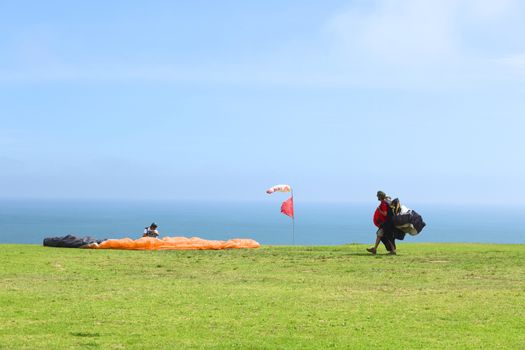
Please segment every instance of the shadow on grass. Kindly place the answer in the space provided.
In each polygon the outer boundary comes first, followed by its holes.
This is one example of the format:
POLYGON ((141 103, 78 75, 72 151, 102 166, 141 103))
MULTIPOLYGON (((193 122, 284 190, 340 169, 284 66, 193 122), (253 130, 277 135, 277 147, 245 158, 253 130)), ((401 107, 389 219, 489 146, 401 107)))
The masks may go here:
POLYGON ((98 333, 80 332, 71 332, 69 333, 73 336, 80 337, 98 337, 101 335, 98 333))

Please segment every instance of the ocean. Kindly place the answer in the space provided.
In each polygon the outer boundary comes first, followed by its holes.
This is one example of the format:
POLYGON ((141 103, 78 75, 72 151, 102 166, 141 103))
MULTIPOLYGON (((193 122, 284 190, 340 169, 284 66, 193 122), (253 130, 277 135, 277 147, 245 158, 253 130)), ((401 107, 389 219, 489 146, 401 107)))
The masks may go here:
MULTIPOLYGON (((136 201, 52 200, 0 200, 0 243, 42 244, 43 238, 70 234, 81 236, 89 235, 99 239, 110 238, 141 238, 144 227, 155 221, 162 236, 181 236, 223 240, 234 238, 252 238, 264 245, 290 245, 294 240, 296 245, 335 245, 353 243, 372 243, 375 238, 375 228, 372 222, 372 215, 377 204, 374 200, 366 204, 332 203, 295 203, 295 231, 291 219, 279 213, 281 201, 272 199, 264 202, 218 202, 136 201)), ((417 206, 407 205, 422 215, 427 227, 417 236, 407 236, 404 242, 469 242, 492 243, 525 243, 525 227, 515 222, 524 216, 525 208, 489 206, 450 206, 425 204, 417 206)))

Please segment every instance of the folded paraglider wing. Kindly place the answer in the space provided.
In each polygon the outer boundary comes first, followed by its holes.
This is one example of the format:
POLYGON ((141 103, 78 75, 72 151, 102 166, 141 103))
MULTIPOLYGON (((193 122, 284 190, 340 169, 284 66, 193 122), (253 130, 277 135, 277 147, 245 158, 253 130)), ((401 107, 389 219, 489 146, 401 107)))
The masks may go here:
POLYGON ((62 237, 49 237, 44 239, 43 245, 53 247, 85 248, 90 249, 111 249, 134 250, 211 250, 230 249, 259 248, 260 244, 254 240, 250 239, 232 239, 227 241, 211 240, 207 240, 196 237, 189 238, 183 237, 165 237, 160 239, 149 237, 144 237, 134 240, 130 238, 99 240, 89 237, 77 237, 70 235, 62 237))
POLYGON ((405 213, 403 213, 393 216, 393 222, 395 226, 403 230, 403 231, 412 235, 415 235, 420 233, 426 225, 421 216, 415 210, 409 210, 405 213))
POLYGON ((76 248, 83 247, 95 243, 100 243, 104 240, 98 240, 92 237, 87 236, 83 237, 78 237, 71 235, 65 235, 67 236, 53 237, 48 237, 43 240, 43 246, 55 247, 76 248))
POLYGON ((231 249, 254 248, 259 248, 261 244, 251 239, 232 239, 227 241, 207 240, 195 237, 190 238, 182 237, 165 237, 160 239, 149 237, 143 237, 134 241, 130 238, 116 239, 110 239, 98 244, 94 244, 88 247, 92 249, 110 249, 133 250, 210 250, 231 249))

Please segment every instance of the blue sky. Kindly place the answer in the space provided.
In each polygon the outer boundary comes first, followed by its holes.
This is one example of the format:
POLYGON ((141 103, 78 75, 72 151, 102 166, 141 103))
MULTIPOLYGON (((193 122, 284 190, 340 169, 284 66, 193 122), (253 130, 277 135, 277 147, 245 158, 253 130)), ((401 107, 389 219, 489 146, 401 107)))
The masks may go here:
POLYGON ((291 183, 298 201, 371 201, 379 188, 410 202, 445 203, 523 203, 525 104, 525 4, 517 0, 377 1, 92 1, 1 1, 0 11, 0 198, 101 198, 227 200, 265 200, 264 189, 278 183, 291 183))

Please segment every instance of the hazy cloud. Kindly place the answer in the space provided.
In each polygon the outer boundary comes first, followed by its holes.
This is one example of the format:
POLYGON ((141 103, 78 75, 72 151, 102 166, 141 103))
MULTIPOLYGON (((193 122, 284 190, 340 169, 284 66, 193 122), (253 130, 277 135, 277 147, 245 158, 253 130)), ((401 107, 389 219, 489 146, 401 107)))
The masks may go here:
MULTIPOLYGON (((60 46, 62 34, 47 28, 38 33, 27 31, 17 37, 15 46, 2 50, 12 57, 11 62, 0 58, 0 83, 16 83, 58 81, 145 81, 210 84, 320 86, 379 86, 383 87, 434 86, 455 86, 472 82, 511 79, 513 70, 523 71, 525 45, 511 41, 525 31, 525 18, 522 4, 515 0, 404 0, 378 0, 359 6, 352 4, 327 17, 324 23, 318 23, 318 37, 307 37, 298 32, 293 42, 276 42, 273 49, 261 55, 219 57, 213 62, 179 62, 159 59, 155 62, 133 61, 121 62, 111 58, 98 57, 95 64, 85 57, 67 55, 65 47, 60 46)), ((94 50, 93 56, 102 54, 94 50)))
POLYGON ((508 55, 499 59, 499 62, 511 67, 522 70, 524 73, 525 71, 525 53, 521 53, 523 54, 514 54, 508 55))
POLYGON ((349 56, 353 58, 367 58, 400 64, 413 64, 425 60, 439 60, 454 55, 458 49, 457 37, 455 36, 453 18, 453 3, 449 1, 441 1, 437 2, 408 0, 403 2, 387 0, 378 3, 374 11, 351 8, 336 15, 327 21, 326 30, 339 40, 341 45, 346 48, 349 56))

